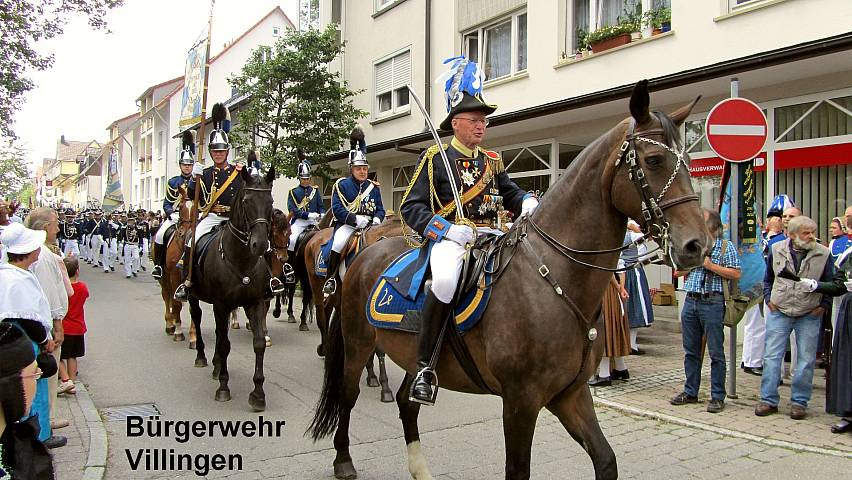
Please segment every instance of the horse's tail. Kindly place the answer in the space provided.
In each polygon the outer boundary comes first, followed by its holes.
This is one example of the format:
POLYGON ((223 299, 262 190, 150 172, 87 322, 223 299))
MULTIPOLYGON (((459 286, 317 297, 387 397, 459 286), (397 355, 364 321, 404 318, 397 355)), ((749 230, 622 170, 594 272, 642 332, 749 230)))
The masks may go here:
POLYGON ((322 391, 315 410, 315 415, 305 434, 309 432, 314 441, 327 437, 336 430, 343 408, 342 404, 344 385, 344 352, 343 335, 339 312, 336 308, 329 319, 329 329, 325 360, 325 371, 322 391))

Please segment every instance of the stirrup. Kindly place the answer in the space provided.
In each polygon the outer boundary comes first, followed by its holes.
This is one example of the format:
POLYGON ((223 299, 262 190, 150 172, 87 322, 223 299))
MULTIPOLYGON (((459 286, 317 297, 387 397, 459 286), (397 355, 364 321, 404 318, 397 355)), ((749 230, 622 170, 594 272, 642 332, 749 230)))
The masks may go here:
POLYGON ((427 366, 419 371, 412 382, 409 394, 409 401, 424 405, 431 406, 435 404, 438 392, 438 380, 437 375, 433 369, 427 366), (430 387, 430 394, 427 396, 418 396, 415 388, 419 381, 425 382, 430 387))
POLYGON ((327 297, 336 293, 337 287, 336 277, 331 277, 333 278, 328 279, 324 285, 323 290, 323 294, 327 297))
POLYGON ((185 283, 181 283, 176 290, 173 296, 174 300, 182 302, 186 302, 188 299, 188 288, 185 283))
POLYGON ((276 277, 272 277, 269 281, 269 287, 273 295, 279 295, 284 292, 285 288, 284 284, 276 277))
POLYGON ((162 273, 162 269, 159 265, 155 265, 151 273, 152 277, 159 280, 162 276, 163 272, 162 273))

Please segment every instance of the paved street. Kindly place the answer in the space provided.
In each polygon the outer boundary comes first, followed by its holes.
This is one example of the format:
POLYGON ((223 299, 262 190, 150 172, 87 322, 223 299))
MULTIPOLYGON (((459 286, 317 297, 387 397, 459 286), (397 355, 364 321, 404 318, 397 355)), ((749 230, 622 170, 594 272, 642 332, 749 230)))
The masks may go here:
MULTIPOLYGON (((318 331, 298 332, 297 326, 268 318, 273 347, 267 350, 265 368, 268 409, 262 414, 265 420, 287 421, 280 437, 192 438, 181 444, 173 438, 128 437, 126 421, 110 419, 115 406, 154 404, 161 421, 258 420, 247 405, 254 359, 247 330, 231 331, 232 349, 230 360, 232 402, 219 403, 212 400, 216 384, 210 377, 211 368, 193 368, 194 352, 187 350, 186 343, 175 343, 163 333, 162 308, 157 285, 147 275, 131 281, 84 266, 83 276, 93 294, 87 306, 87 354, 81 363, 81 377, 103 417, 110 444, 105 478, 196 478, 195 473, 145 469, 144 460, 138 470, 133 471, 125 449, 135 457, 141 449, 174 449, 174 453, 240 454, 243 460, 242 471, 209 472, 207 478, 262 478, 331 479, 334 453, 330 439, 314 444, 303 436, 321 384, 322 364, 315 354, 318 331)), ((750 430, 731 423, 716 432, 598 406, 598 414, 606 435, 617 454, 621 478, 842 478, 852 470, 852 450, 838 443, 831 455, 781 447, 744 437, 750 430)), ((433 475, 440 479, 502 478, 504 461, 500 399, 493 397, 479 397, 442 391, 438 407, 422 409, 421 426, 424 451, 433 475)), ((377 390, 362 385, 362 395, 353 416, 352 454, 361 479, 408 479, 404 442, 395 404, 380 404, 377 390)), ((588 456, 568 435, 551 414, 542 411, 534 442, 532 476, 537 479, 590 478, 594 475, 588 456)), ((74 397, 60 399, 60 408, 75 424, 60 432, 70 437, 69 447, 55 451, 60 480, 81 478, 89 443, 83 416, 74 397)), ((668 345, 650 345, 651 356, 629 359, 637 384, 652 377, 671 390, 678 386, 650 376, 654 353, 663 354, 668 345)), ((629 406, 628 397, 639 392, 601 394, 600 401, 629 406)), ((206 307, 204 336, 212 344, 212 312, 206 307)), ((395 389, 402 374, 390 363, 391 388, 395 389)), ((775 429, 792 428, 789 418, 778 415, 775 429)), ((693 420, 704 422, 696 407, 693 420)), ((648 405, 660 403, 649 397, 648 405)))

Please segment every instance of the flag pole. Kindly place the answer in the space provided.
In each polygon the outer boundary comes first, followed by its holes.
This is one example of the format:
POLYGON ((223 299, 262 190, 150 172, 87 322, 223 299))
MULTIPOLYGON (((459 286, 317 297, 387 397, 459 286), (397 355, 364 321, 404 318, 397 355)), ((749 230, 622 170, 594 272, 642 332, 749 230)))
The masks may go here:
MULTIPOLYGON (((205 56, 204 62, 205 64, 201 110, 201 120, 199 128, 197 156, 200 163, 204 164, 205 153, 204 149, 205 143, 205 129, 208 85, 210 62, 210 50, 214 2, 216 0, 211 0, 207 31, 207 38, 205 56)), ((200 189, 198 184, 200 177, 194 177, 196 187, 194 193, 193 205, 191 213, 192 224, 191 235, 190 252, 188 260, 188 264, 184 265, 187 270, 186 282, 187 287, 191 286, 193 269, 195 245, 195 233, 198 221, 199 203, 199 195, 200 189)))

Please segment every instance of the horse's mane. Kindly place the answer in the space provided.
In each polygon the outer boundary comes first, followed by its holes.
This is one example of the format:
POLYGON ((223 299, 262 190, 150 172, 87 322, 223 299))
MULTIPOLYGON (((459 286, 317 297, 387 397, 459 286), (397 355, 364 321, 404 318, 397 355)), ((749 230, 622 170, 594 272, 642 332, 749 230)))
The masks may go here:
POLYGON ((318 229, 324 229, 330 227, 334 217, 332 212, 329 208, 326 212, 318 224, 318 229))

